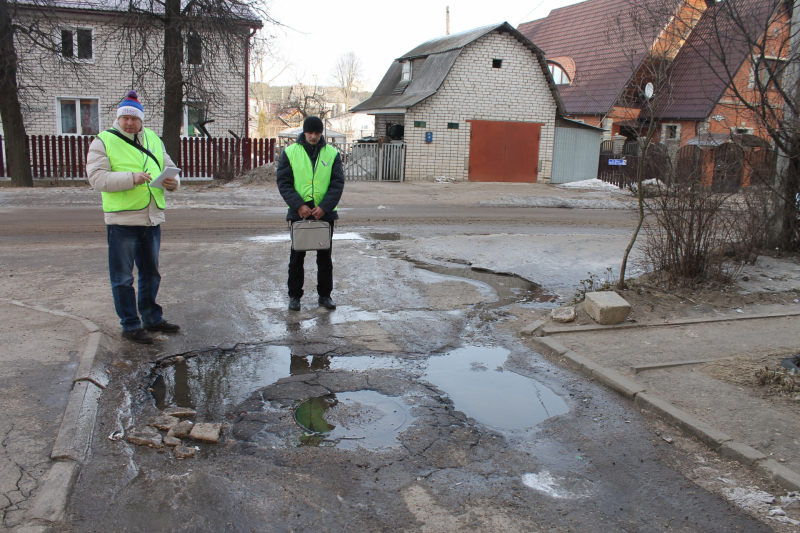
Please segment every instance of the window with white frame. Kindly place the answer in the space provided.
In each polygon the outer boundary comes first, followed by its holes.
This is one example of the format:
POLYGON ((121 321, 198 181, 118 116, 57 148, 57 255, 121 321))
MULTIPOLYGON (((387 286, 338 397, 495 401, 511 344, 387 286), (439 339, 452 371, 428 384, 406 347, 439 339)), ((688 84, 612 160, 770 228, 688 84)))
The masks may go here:
POLYGON ((404 61, 402 64, 402 74, 401 81, 410 81, 412 76, 412 66, 411 61, 404 61))
POLYGON ((785 59, 771 58, 759 58, 754 61, 754 75, 759 81, 759 86, 773 89, 782 83, 782 76, 787 62, 785 59))
POLYGON ((90 98, 61 97, 57 99, 57 128, 58 134, 65 135, 94 135, 98 134, 100 130, 99 107, 99 100, 90 98))
POLYGON ((551 63, 548 66, 553 78, 556 85, 560 85, 564 84, 569 85, 570 81, 569 77, 565 71, 559 66, 555 64, 551 63))
POLYGON ((89 61, 94 60, 93 51, 93 28, 81 27, 83 28, 60 28, 60 44, 61 56, 65 58, 89 61))
POLYGON ((198 126, 198 124, 206 120, 206 107, 204 102, 195 101, 185 103, 184 108, 184 118, 181 135, 185 137, 201 137, 205 136, 198 126))

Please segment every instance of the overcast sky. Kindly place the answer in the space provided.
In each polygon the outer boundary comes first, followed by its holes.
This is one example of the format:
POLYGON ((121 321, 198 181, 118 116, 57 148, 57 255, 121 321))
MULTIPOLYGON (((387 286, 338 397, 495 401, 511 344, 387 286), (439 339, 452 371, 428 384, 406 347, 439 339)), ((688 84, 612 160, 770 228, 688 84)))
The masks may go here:
POLYGON ((450 7, 450 34, 505 21, 516 27, 521 23, 544 17, 553 9, 578 2, 574 0, 404 0, 397 1, 349 0, 336 1, 303 0, 299 2, 273 1, 270 14, 289 28, 277 31, 280 52, 293 63, 294 67, 277 78, 272 85, 287 85, 300 81, 310 84, 316 79, 319 84, 329 84, 332 66, 340 55, 352 51, 361 59, 365 77, 373 88, 378 84, 393 60, 426 41, 446 34, 446 5, 450 7))

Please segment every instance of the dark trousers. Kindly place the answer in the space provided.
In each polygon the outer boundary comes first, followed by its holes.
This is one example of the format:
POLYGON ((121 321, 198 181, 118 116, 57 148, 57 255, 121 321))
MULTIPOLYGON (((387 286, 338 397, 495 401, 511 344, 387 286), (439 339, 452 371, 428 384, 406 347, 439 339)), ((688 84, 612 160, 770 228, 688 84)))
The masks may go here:
POLYGON ((159 324, 163 321, 162 308, 155 302, 161 279, 158 268, 161 234, 160 226, 135 226, 107 225, 109 272, 114 303, 123 331, 129 331, 159 324), (133 286, 133 268, 135 264, 138 272, 138 298, 133 286))
MULTIPOLYGON (((326 297, 330 297, 333 287, 333 282, 332 247, 332 249, 316 251, 317 277, 317 290, 319 298, 326 297)), ((288 293, 290 298, 302 298, 304 293, 303 289, 304 281, 304 263, 306 252, 299 252, 292 250, 290 253, 290 257, 288 273, 288 293)), ((331 240, 333 235, 334 225, 334 221, 330 221, 331 231, 331 240)))

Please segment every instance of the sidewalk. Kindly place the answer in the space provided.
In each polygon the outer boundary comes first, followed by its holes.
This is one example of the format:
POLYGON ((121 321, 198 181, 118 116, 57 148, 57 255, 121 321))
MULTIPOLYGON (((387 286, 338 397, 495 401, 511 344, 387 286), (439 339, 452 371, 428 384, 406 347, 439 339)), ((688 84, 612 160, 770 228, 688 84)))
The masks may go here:
POLYGON ((800 459, 796 452, 800 436, 800 390, 786 395, 759 384, 754 372, 766 366, 779 368, 781 359, 800 352, 800 306, 790 300, 787 305, 744 308, 712 317, 691 317, 672 319, 669 323, 652 321, 616 326, 577 325, 549 323, 537 333, 543 336, 532 341, 543 352, 615 389, 647 408, 651 399, 665 402, 683 413, 665 413, 660 406, 650 406, 651 410, 684 429, 726 457, 755 467, 789 490, 800 491, 800 459))

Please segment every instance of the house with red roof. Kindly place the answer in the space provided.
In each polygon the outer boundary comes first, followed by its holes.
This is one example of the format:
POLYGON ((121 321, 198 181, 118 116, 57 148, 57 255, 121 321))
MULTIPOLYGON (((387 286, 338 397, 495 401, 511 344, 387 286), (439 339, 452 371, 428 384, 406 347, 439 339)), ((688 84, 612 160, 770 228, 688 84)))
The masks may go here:
MULTIPOLYGON (((732 89, 734 85, 744 99, 759 100, 756 80, 768 83, 770 74, 782 72, 789 35, 788 12, 782 0, 728 0, 724 3, 711 0, 589 0, 554 10, 545 18, 521 24, 518 29, 542 50, 559 89, 568 117, 606 129, 605 139, 621 135, 634 140, 648 121, 658 120, 660 127, 655 141, 678 145, 720 146, 738 135, 751 135, 768 140, 767 133, 732 89), (656 89, 648 78, 653 62, 666 62, 665 77, 660 86, 662 97, 656 105, 645 105, 656 89), (755 41, 765 48, 757 55, 751 48, 755 41)), ((749 138, 752 145, 759 145, 759 141, 749 138)))

